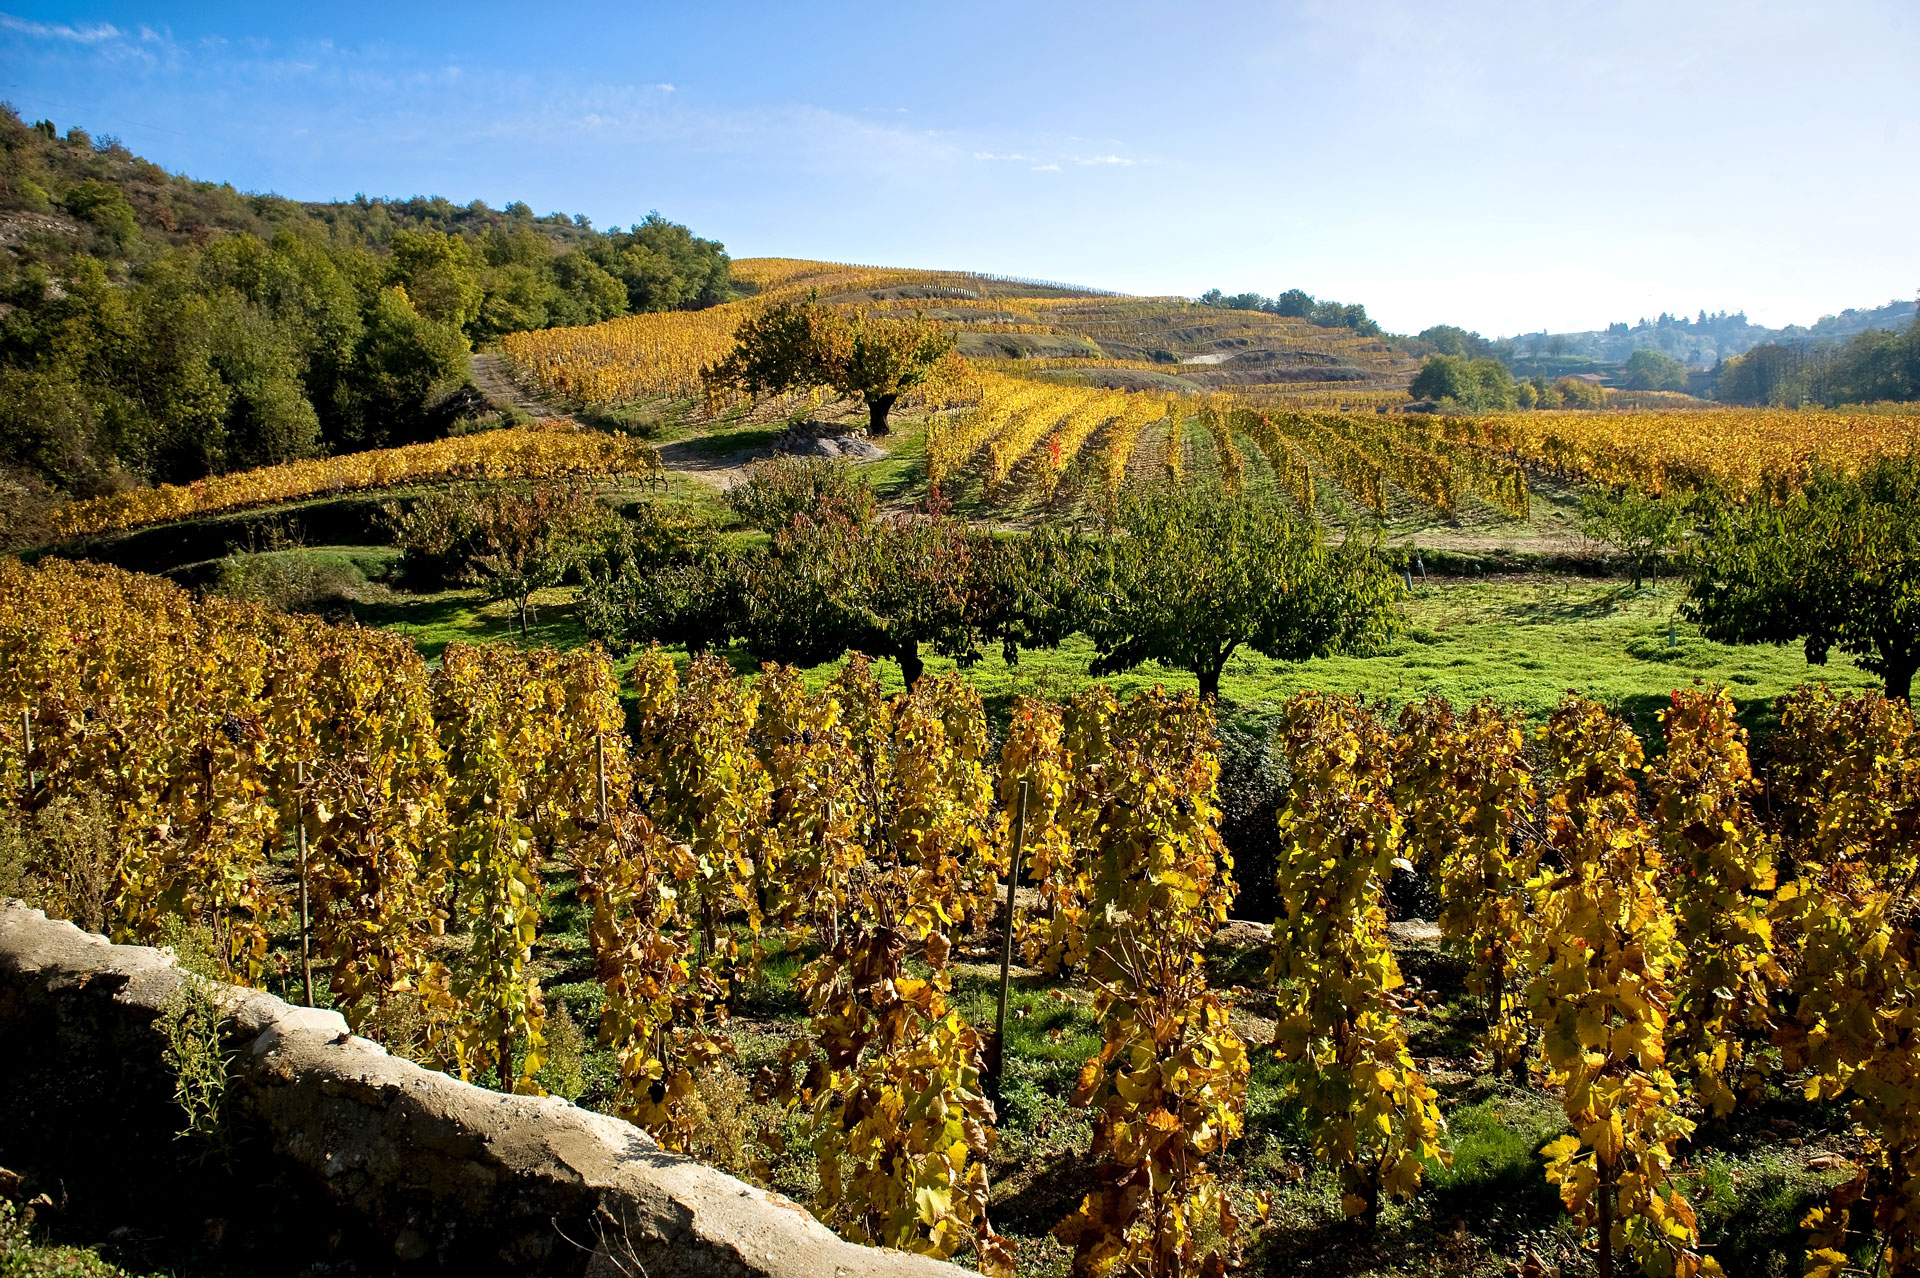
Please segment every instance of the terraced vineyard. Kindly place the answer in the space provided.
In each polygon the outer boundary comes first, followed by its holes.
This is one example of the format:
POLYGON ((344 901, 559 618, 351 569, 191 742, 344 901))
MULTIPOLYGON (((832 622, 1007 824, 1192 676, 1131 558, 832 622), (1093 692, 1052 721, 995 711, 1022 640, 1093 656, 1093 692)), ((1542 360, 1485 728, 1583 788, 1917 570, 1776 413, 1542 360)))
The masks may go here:
POLYGON ((1298 390, 1402 393, 1414 366, 1376 339, 1258 312, 1219 310, 1178 298, 1129 298, 1082 289, 959 272, 906 270, 775 259, 747 259, 734 264, 734 278, 756 290, 752 298, 706 310, 629 316, 597 325, 513 334, 503 341, 503 354, 532 385, 577 407, 602 407, 658 398, 689 398, 699 393, 699 368, 724 353, 741 318, 767 304, 815 295, 823 302, 889 315, 917 314, 957 327, 961 352, 978 361, 1019 360, 1023 370, 1046 376, 1088 380, 1114 389, 1183 391, 1272 383, 1298 390))

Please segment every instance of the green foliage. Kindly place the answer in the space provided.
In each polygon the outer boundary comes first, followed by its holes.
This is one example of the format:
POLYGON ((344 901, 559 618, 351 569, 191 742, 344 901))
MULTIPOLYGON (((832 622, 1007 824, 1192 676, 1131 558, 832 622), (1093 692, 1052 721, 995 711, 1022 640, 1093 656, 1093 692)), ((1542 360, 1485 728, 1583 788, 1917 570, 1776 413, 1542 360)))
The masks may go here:
POLYGON ((1810 401, 1834 404, 1882 401, 1909 401, 1920 397, 1920 320, 1901 330, 1869 328, 1838 344, 1764 343, 1722 363, 1716 373, 1714 397, 1728 403, 1791 406, 1810 401))
POLYGON ((514 603, 523 639, 530 619, 532 594, 559 583, 570 571, 577 570, 623 528, 599 500, 578 483, 540 480, 488 486, 463 485, 428 493, 403 509, 389 508, 387 518, 402 554, 402 571, 419 581, 455 580, 482 585, 492 597, 514 603))
MULTIPOLYGON (((1555 403, 1564 407, 1580 409, 1597 409, 1606 406, 1605 389, 1595 382, 1576 376, 1566 376, 1558 379, 1551 386, 1557 399, 1555 403)), ((1542 407, 1549 406, 1543 398, 1542 407)))
POLYGON ((1436 325, 1422 331, 1418 335, 1420 340, 1430 343, 1439 354, 1456 358, 1475 359, 1491 357, 1493 353, 1493 344, 1475 332, 1470 332, 1451 325, 1436 325))
POLYGON ((804 514, 816 520, 837 515, 862 524, 874 518, 878 501, 870 485, 847 466, 826 459, 780 455, 755 461, 748 469, 746 481, 727 490, 726 502, 748 525, 771 532, 779 531, 804 514))
POLYGON ((225 1013, 213 996, 211 984, 194 974, 183 974, 183 980, 169 998, 160 1024, 165 1041, 163 1058, 174 1077, 174 1096, 184 1115, 184 1125, 176 1135, 218 1145, 225 1130, 225 1107, 234 1055, 224 1044, 221 1031, 225 1013))
POLYGON ((1688 385, 1686 366, 1672 357, 1651 348, 1642 347, 1634 350, 1624 363, 1622 385, 1627 389, 1650 390, 1685 391, 1688 385))
POLYGON ((1215 486, 1193 483, 1123 496, 1115 519, 1124 535, 1082 545, 1073 602, 1075 627, 1090 636, 1099 654, 1091 673, 1107 675, 1153 660, 1197 675, 1203 697, 1217 697, 1225 662, 1243 645, 1278 660, 1301 661, 1338 652, 1365 651, 1389 639, 1398 630, 1399 579, 1373 546, 1354 535, 1329 548, 1317 526, 1296 520, 1272 497, 1230 494, 1215 486))
POLYGON ((36 811, 10 806, 0 827, 0 895, 22 895, 54 917, 66 917, 90 933, 106 933, 114 923, 120 873, 127 859, 126 835, 111 795, 89 783, 56 794, 36 811))
POLYGON ((533 219, 436 198, 309 205, 170 176, 119 148, 75 145, 26 126, 10 108, 0 111, 0 212, 62 210, 70 217, 21 239, 0 260, 0 466, 34 478, 58 495, 90 496, 139 482, 177 482, 312 455, 436 438, 474 407, 474 393, 463 394, 469 345, 520 328, 586 323, 634 311, 709 305, 733 296, 723 248, 653 214, 631 229, 602 234, 570 219, 533 219))
POLYGON ((1631 567, 1634 589, 1639 589, 1649 568, 1657 574, 1660 563, 1674 550, 1685 529, 1686 499, 1677 494, 1650 495, 1631 485, 1613 493, 1597 491, 1582 495, 1580 507, 1582 530, 1586 537, 1610 546, 1627 558, 1631 567))
POLYGON ((1238 310, 1255 310, 1288 317, 1304 318, 1317 327, 1345 327, 1362 336, 1379 337, 1383 331, 1378 323, 1370 318, 1362 304, 1343 304, 1330 300, 1317 300, 1300 289, 1290 289, 1271 299, 1252 291, 1229 296, 1217 288, 1209 290, 1196 299, 1201 306, 1238 310))
POLYGON ((1427 357, 1408 390, 1415 399, 1429 399, 1477 411, 1515 407, 1517 400, 1512 377, 1504 364, 1493 358, 1467 358, 1445 354, 1437 354, 1427 357))
POLYGON ((1780 502, 1761 500, 1722 509, 1692 563, 1685 614, 1699 623, 1707 637, 1723 642, 1780 644, 1802 639, 1808 662, 1821 666, 1836 647, 1885 680, 1888 696, 1907 698, 1920 658, 1920 525, 1912 516, 1920 497, 1920 452, 1880 459, 1853 476, 1817 465, 1801 489, 1780 502))

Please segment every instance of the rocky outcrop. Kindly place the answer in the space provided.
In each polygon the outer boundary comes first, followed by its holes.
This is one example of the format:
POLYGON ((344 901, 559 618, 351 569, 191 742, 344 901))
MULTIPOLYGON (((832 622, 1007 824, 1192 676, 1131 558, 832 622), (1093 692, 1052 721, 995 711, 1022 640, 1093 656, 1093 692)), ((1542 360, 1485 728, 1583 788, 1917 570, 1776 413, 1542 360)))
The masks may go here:
MULTIPOLYGON (((231 1055, 231 1103, 242 1109, 257 1151, 302 1196, 302 1214, 331 1213, 332 1219, 304 1222, 336 1248, 349 1236, 360 1254, 326 1268, 339 1272, 555 1274, 803 1278, 936 1278, 963 1272, 950 1264, 844 1243, 794 1203, 662 1149, 635 1127, 555 1099, 503 1096, 391 1056, 375 1043, 351 1035, 337 1013, 293 1007, 272 996, 234 986, 208 985, 203 989, 224 1008, 231 1055)), ((59 1115, 117 1146, 131 1175, 139 1146, 167 1143, 181 1119, 162 1054, 164 1011, 190 977, 163 950, 110 943, 13 901, 0 901, 0 1082, 0 1090, 29 1106, 42 1142, 61 1139, 59 1115)), ((17 1153, 25 1126, 8 1136, 17 1153)))

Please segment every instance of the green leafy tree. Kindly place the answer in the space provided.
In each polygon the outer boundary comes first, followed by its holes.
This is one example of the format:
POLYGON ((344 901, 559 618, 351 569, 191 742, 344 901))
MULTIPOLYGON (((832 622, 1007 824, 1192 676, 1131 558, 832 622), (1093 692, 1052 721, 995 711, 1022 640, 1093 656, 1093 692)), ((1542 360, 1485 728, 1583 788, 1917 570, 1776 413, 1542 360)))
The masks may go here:
POLYGON ((478 319, 486 293, 482 279, 483 260, 466 238, 435 230, 403 230, 394 235, 387 282, 403 286, 415 309, 428 318, 454 329, 464 329, 478 319))
POLYGON ((1920 399, 1920 320, 1901 331, 1871 329, 1850 338, 1837 355, 1829 379, 1829 397, 1836 402, 1864 402, 1920 399))
POLYGON ((1202 696, 1217 698, 1222 671, 1230 657, 1244 645, 1277 660, 1294 661, 1371 648, 1398 631, 1399 579, 1374 547, 1356 536, 1330 548, 1315 525, 1296 520, 1278 502, 1254 495, 1235 496, 1214 485, 1198 484, 1123 496, 1116 516, 1121 535, 1082 549, 1077 626, 1092 638, 1099 653, 1091 672, 1102 676, 1155 660, 1196 674, 1202 696))
POLYGON ((1633 589, 1639 590, 1649 569, 1657 575, 1659 564, 1675 547, 1684 531, 1686 502, 1676 494, 1654 496, 1630 486, 1615 493, 1591 493, 1581 499, 1582 530, 1586 536, 1616 549, 1631 565, 1633 589))
POLYGON ((1012 559, 988 531, 935 511, 864 522, 840 512, 798 517, 776 534, 772 552, 754 563, 745 581, 738 633, 759 658, 810 666, 852 650, 896 660, 909 687, 918 683, 924 668, 925 647, 967 666, 978 660, 987 644, 1006 635, 1005 606, 1010 596, 1003 586, 1012 559))
POLYGON ((1784 643, 1801 639, 1809 663, 1822 666, 1836 647, 1885 680, 1887 696, 1908 700, 1920 656, 1920 525, 1912 514, 1920 505, 1920 452, 1882 458, 1856 475, 1816 466, 1801 490, 1782 502, 1759 501, 1723 509, 1693 559, 1686 614, 1701 625, 1707 638, 1726 643, 1784 643))
POLYGON ((1649 348, 1638 348, 1630 354, 1624 364, 1622 385, 1629 389, 1683 391, 1687 390, 1687 368, 1681 362, 1659 351, 1649 348))
POLYGON ((357 448, 372 448, 413 441, 426 433, 423 409, 437 396, 461 384, 469 368, 466 342, 456 330, 417 313, 402 289, 381 290, 366 309, 364 327, 354 350, 347 386, 343 388, 346 421, 343 442, 357 448))
POLYGON ((1517 401, 1512 376, 1503 363, 1493 358, 1470 359, 1446 354, 1437 354, 1427 358, 1408 390, 1414 398, 1456 403, 1463 407, 1478 410, 1514 407, 1517 401))
POLYGON ((1606 401, 1605 390, 1598 383, 1574 376, 1567 376, 1554 381, 1553 388, 1560 404, 1568 408, 1597 409, 1604 407, 1606 401))
POLYGON ((732 352, 702 373, 711 394, 779 394, 824 387, 846 397, 859 397, 869 409, 871 434, 888 434, 888 416, 902 394, 923 383, 954 348, 955 337, 944 327, 922 319, 886 319, 844 314, 812 300, 776 305, 742 323, 732 352))

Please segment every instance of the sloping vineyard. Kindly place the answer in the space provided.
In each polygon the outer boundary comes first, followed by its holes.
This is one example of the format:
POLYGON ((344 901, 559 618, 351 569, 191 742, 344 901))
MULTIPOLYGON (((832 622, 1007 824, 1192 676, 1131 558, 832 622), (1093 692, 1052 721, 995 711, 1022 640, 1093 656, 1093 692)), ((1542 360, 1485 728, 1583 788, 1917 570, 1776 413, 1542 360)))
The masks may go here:
POLYGON ((1729 407, 1678 411, 1520 412, 1438 420, 1429 430, 1442 439, 1541 465, 1567 478, 1613 485, 1631 484, 1655 491, 1717 482, 1740 494, 1769 481, 1796 483, 1815 456, 1842 469, 1851 470, 1882 455, 1903 452, 1920 444, 1920 410, 1897 414, 1729 407))
MULTIPOLYGON (((1274 483, 1304 510, 1314 510, 1316 475, 1336 483, 1356 505, 1377 515, 1385 514, 1387 485, 1395 485, 1420 504, 1451 514, 1470 495, 1514 518, 1526 518, 1529 494, 1524 473, 1513 458, 1442 430, 1424 419, 1280 411, 1226 395, 1196 396, 1110 391, 1010 376, 981 369, 978 406, 931 423, 927 447, 928 477, 934 484, 948 484, 964 474, 978 475, 990 500, 1008 500, 1023 486, 1044 502, 1053 499, 1070 470, 1079 474, 1107 500, 1125 480, 1134 448, 1147 424, 1165 422, 1169 441, 1182 440, 1181 424, 1192 420, 1207 437, 1220 478, 1230 487, 1239 488, 1245 476, 1245 449, 1257 450, 1271 471, 1274 483)), ((1169 447, 1163 471, 1177 479, 1182 475, 1184 449, 1169 447)))

